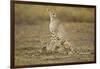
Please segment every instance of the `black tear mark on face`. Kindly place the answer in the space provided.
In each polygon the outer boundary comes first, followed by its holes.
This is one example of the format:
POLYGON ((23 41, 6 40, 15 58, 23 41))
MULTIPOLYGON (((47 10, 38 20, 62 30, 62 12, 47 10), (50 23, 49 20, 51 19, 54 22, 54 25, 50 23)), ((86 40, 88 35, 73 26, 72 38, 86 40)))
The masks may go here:
POLYGON ((55 15, 55 13, 52 14, 55 15))
POLYGON ((53 12, 52 15, 54 17, 56 17, 56 13, 53 12))

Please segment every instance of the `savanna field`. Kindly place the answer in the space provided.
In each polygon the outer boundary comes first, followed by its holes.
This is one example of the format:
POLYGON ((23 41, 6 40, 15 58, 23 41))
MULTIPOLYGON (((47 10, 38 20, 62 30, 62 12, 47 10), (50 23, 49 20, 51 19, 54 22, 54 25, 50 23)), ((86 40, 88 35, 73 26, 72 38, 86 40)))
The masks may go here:
POLYGON ((94 26, 95 28, 95 17, 94 12, 95 14, 95 10, 94 8, 78 7, 61 6, 57 6, 41 5, 23 4, 15 4, 15 66, 31 65, 44 64, 64 63, 82 62, 90 62, 94 61, 95 51, 94 49, 95 45, 95 34, 94 36, 95 31, 94 26), (67 40, 72 44, 73 48, 75 51, 75 53, 71 55, 58 53, 46 54, 48 53, 41 53, 40 55, 41 48, 47 44, 45 43, 48 43, 50 38, 49 23, 50 22, 49 17, 47 10, 49 8, 55 8, 56 10, 57 17, 59 20, 59 21, 63 23, 66 29, 68 39, 67 37, 67 40))

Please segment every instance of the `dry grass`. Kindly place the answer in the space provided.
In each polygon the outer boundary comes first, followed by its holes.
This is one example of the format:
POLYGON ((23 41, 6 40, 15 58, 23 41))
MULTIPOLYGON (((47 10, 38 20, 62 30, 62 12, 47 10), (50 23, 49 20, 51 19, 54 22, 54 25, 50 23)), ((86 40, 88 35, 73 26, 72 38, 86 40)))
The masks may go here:
MULTIPOLYGON (((60 9, 57 9, 58 17, 63 23, 66 28, 66 32, 68 33, 68 39, 71 42, 76 53, 75 53, 72 55, 62 54, 58 53, 54 53, 50 54, 44 53, 40 54, 39 52, 43 46, 43 45, 40 44, 44 41, 48 41, 50 37, 49 27, 48 29, 49 24, 49 20, 48 13, 46 11, 47 7, 48 7, 52 8, 49 6, 42 6, 26 5, 16 4, 16 8, 15 12, 16 16, 15 21, 16 22, 15 25, 15 64, 16 66, 25 65, 45 64, 60 63, 64 63, 79 62, 83 62, 94 61, 94 22, 93 24, 94 18, 94 9, 92 8, 79 8, 78 7, 76 11, 75 9, 77 8, 68 7, 55 7, 60 9), (69 20, 66 19, 69 18, 69 20), (41 9, 41 13, 40 11, 41 9), (63 9, 65 10, 62 10, 63 9), (37 12, 38 11, 40 12, 37 12), (64 13, 61 13, 62 12, 64 13), (70 13, 72 14, 69 14, 70 13)), ((46 45, 45 43, 44 46, 46 45)))

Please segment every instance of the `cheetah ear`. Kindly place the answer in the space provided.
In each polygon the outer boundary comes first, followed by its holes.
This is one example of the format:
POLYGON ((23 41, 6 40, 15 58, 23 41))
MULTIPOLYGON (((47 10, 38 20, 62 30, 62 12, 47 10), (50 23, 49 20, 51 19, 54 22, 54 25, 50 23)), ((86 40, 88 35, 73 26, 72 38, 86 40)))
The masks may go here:
POLYGON ((47 8, 47 12, 50 12, 50 10, 51 9, 47 8))
POLYGON ((56 9, 54 8, 47 8, 47 12, 51 13, 56 11, 56 9))
POLYGON ((47 11, 50 15, 51 11, 49 8, 48 9, 47 7, 47 11))
POLYGON ((51 8, 47 8, 47 12, 50 14, 54 12, 55 11, 51 8))

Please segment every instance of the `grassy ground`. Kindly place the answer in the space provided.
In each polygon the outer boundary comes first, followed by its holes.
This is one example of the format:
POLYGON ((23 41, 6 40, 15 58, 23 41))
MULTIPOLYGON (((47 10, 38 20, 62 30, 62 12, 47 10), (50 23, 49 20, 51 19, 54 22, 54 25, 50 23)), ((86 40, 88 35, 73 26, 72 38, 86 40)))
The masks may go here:
MULTIPOLYGON (((90 14, 88 15, 79 15, 80 12, 76 14, 79 14, 76 17, 76 18, 78 17, 85 16, 81 18, 88 18, 88 19, 81 19, 80 17, 79 21, 75 21, 75 12, 72 11, 74 16, 73 18, 72 16, 72 22, 71 19, 68 21, 65 20, 69 17, 63 16, 64 17, 59 21, 63 22, 64 25, 68 34, 68 40, 72 43, 73 47, 76 52, 72 55, 63 54, 57 53, 49 54, 45 53, 39 54, 39 52, 41 49, 43 45, 40 44, 44 41, 48 41, 50 37, 49 27, 49 18, 46 12, 44 15, 45 17, 42 18, 40 17, 43 16, 42 13, 38 12, 35 14, 34 12, 32 15, 32 11, 36 11, 37 10, 32 10, 34 7, 22 5, 16 5, 16 11, 15 9, 16 14, 15 27, 15 64, 16 66, 25 65, 45 64, 60 63, 66 63, 79 62, 83 62, 94 61, 94 29, 94 25, 92 17, 91 17, 87 17, 91 14, 91 16, 95 15, 94 14, 93 9, 92 11, 88 10, 87 9, 82 11, 85 14, 90 14), (28 8, 26 7, 32 7, 27 10, 29 11, 23 11, 28 8), (23 6, 25 8, 22 10, 23 6), (37 15, 41 15, 42 16, 39 16, 37 15), (21 11, 20 9, 21 7, 21 11), (88 20, 89 18, 89 21, 88 20)), ((62 14, 60 13, 59 15, 63 15, 63 12, 62 14)), ((74 9, 76 8, 71 8, 71 10, 74 9)), ((36 9, 37 6, 34 8, 36 9)), ((45 9, 45 7, 42 8, 45 9)), ((65 11, 66 13, 66 10, 65 11)))

